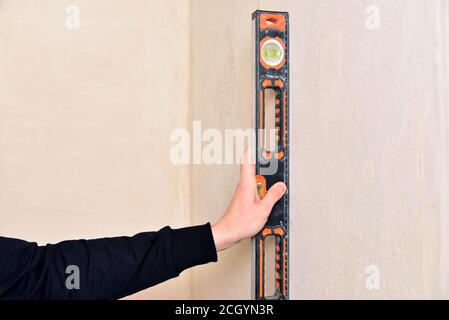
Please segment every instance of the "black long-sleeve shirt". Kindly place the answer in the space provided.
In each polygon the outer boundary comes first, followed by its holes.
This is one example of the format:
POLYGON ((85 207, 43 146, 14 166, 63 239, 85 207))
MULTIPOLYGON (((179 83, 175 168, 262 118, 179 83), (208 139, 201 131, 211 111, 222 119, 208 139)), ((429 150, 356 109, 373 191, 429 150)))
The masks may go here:
POLYGON ((118 299, 177 276, 186 268, 218 260, 210 224, 197 226, 178 229, 166 227, 156 232, 147 232, 138 234, 132 237, 120 237, 89 240, 73 240, 42 246, 22 240, 0 237, 0 299, 118 299), (67 285, 68 277, 72 276, 72 270, 74 275, 79 273, 79 289, 67 285))

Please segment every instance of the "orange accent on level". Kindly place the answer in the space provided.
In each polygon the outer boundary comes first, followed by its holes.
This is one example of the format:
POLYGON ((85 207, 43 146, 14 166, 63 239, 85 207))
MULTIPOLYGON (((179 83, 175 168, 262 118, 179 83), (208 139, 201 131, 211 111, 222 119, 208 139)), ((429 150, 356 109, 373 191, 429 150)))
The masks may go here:
POLYGON ((273 234, 272 229, 268 228, 264 228, 262 232, 261 233, 263 237, 265 237, 272 234, 272 232, 273 234))
POLYGON ((256 176, 256 182, 257 184, 260 183, 262 184, 262 197, 265 196, 267 190, 266 185, 266 179, 262 176, 256 176))
POLYGON ((260 266, 259 275, 259 297, 262 298, 263 296, 263 280, 264 276, 263 271, 263 240, 260 240, 259 243, 259 268, 260 266))
POLYGON ((283 240, 283 277, 283 294, 285 298, 286 293, 287 275, 286 276, 287 269, 286 271, 287 259, 286 253, 287 245, 287 241, 285 237, 283 240))
POLYGON ((282 14, 281 14, 264 13, 260 15, 260 30, 271 29, 276 29, 282 32, 286 30, 286 19, 284 15, 282 14))
POLYGON ((279 152, 275 154, 277 155, 275 155, 278 160, 281 160, 284 156, 284 152, 282 151, 279 152))
POLYGON ((260 110, 259 129, 263 129, 263 110, 264 106, 263 95, 263 90, 260 90, 260 108, 259 108, 260 110))
POLYGON ((285 233, 285 232, 282 227, 278 227, 274 229, 274 233, 277 235, 281 236, 282 237, 285 233))
POLYGON ((287 144, 286 138, 287 140, 286 132, 287 134, 287 129, 286 124, 287 126, 286 109, 286 95, 284 91, 283 94, 283 129, 284 127, 283 134, 283 144, 284 150, 286 147, 286 142, 287 144))
POLYGON ((263 157, 267 160, 269 160, 271 157, 271 152, 267 151, 263 152, 263 157))
POLYGON ((262 81, 262 87, 270 87, 272 85, 272 81, 268 79, 266 79, 262 81))
POLYGON ((283 88, 285 84, 284 83, 282 80, 278 79, 279 80, 275 80, 275 86, 281 88, 283 88))

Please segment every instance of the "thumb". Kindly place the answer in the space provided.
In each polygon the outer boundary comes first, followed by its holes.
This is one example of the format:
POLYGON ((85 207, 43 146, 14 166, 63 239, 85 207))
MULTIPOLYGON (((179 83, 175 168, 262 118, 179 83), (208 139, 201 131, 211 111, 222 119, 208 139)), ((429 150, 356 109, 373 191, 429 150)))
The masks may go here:
POLYGON ((262 206, 268 210, 267 214, 269 214, 274 205, 285 193, 287 189, 285 183, 281 182, 277 182, 270 188, 260 203, 262 206))

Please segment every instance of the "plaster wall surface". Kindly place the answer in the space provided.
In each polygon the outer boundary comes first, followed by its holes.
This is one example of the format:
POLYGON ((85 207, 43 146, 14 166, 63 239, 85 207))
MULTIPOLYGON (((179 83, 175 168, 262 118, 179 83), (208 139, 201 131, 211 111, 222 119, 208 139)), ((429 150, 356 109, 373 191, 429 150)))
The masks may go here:
MULTIPOLYGON (((191 3, 192 79, 192 119, 200 119, 209 127, 227 128, 251 126, 250 101, 252 76, 250 66, 250 13, 257 8, 285 11, 290 13, 291 109, 290 129, 291 139, 291 245, 290 286, 292 298, 301 299, 364 298, 449 298, 449 282, 447 271, 449 267, 448 148, 449 103, 448 36, 449 3, 445 1, 229 1, 215 2, 198 0, 191 3)), ((250 298, 249 242, 245 242, 220 256, 220 263, 193 270, 193 296, 197 298, 250 298), (211 278, 215 280, 212 289, 208 284, 211 278)), ((212 216, 219 217, 238 177, 238 167, 217 168, 204 166, 192 168, 192 221, 200 221, 212 216)))
MULTIPOLYGON (((133 1, 75 1, 80 10, 80 30, 67 30, 65 23, 67 6, 75 3, 63 0, 0 0, 0 234, 46 243, 72 238, 92 238, 136 233, 169 225, 175 227, 216 221, 225 210, 239 176, 238 165, 206 165, 176 166, 169 161, 170 133, 177 128, 192 129, 192 121, 199 120, 204 129, 252 128, 251 108, 251 13, 256 9, 286 10, 290 12, 291 110, 291 242, 290 288, 293 299, 372 298, 449 298, 449 174, 449 3, 444 0, 351 1, 347 0, 255 1, 251 0, 133 1), (378 288, 372 288, 372 275, 379 275, 378 288)), ((245 241, 219 255, 219 263, 198 267, 173 280, 140 293, 131 298, 250 299, 250 242, 245 241)))
MULTIPOLYGON (((189 210, 188 167, 173 165, 169 160, 169 134, 173 129, 187 126, 188 112, 189 55, 188 2, 183 1, 65 0, 16 1, 1 0, 0 5, 0 234, 45 244, 70 239, 128 235, 148 230, 156 230, 166 225, 181 227, 189 224, 189 210), (79 29, 67 29, 66 23, 74 13, 71 4, 79 9, 79 29)), ((176 279, 138 294, 133 298, 190 298, 189 271, 176 279)))

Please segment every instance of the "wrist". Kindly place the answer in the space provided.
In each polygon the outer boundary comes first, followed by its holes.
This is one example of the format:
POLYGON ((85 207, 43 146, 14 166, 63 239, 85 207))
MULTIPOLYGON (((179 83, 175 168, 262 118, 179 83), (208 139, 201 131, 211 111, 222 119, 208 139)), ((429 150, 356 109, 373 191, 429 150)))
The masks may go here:
POLYGON ((211 226, 215 245, 217 252, 228 248, 239 242, 234 240, 229 229, 224 223, 220 221, 211 226))

